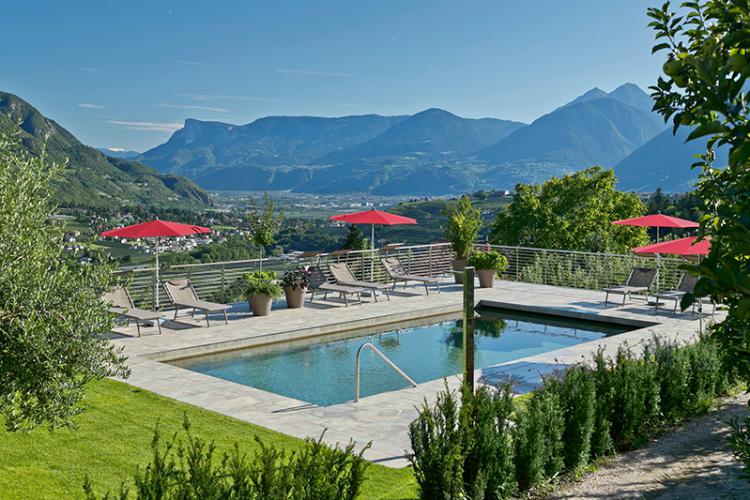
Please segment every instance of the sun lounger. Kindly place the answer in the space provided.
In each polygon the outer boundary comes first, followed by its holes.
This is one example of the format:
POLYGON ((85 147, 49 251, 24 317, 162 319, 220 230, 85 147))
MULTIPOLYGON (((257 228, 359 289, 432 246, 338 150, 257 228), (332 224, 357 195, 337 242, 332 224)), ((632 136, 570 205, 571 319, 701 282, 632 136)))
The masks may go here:
MULTIPOLYGON (((676 315, 678 305, 684 296, 688 293, 692 293, 699 278, 688 273, 684 273, 681 277, 677 287, 675 290, 659 292, 655 294, 656 299, 655 310, 656 312, 660 304, 660 300, 674 300, 674 307, 673 311, 676 315)), ((701 300, 701 304, 705 303, 709 303, 713 305, 712 315, 715 311, 715 304, 711 301, 705 301, 705 299, 698 299, 693 303, 692 310, 695 311, 697 300, 701 300)))
POLYGON ((653 268, 647 268, 635 267, 632 270, 625 284, 603 289, 606 293, 605 302, 605 306, 608 302, 609 294, 623 295, 623 306, 625 303, 626 299, 631 299, 632 294, 643 293, 648 293, 654 282, 657 274, 657 270, 653 268))
POLYGON ((223 312, 226 325, 228 324, 227 311, 230 307, 229 305, 214 303, 200 300, 189 280, 174 280, 164 282, 164 288, 171 302, 175 308, 175 312, 174 319, 176 320, 179 309, 192 309, 192 316, 195 316, 196 310, 201 310, 205 312, 205 318, 208 326, 210 326, 209 317, 209 313, 216 312, 223 312))
POLYGON ((356 295, 359 304, 362 304, 361 295, 363 288, 330 283, 320 267, 316 266, 311 268, 310 287, 310 302, 312 303, 314 299, 314 295, 316 291, 324 291, 324 300, 327 299, 328 292, 337 292, 344 301, 345 304, 348 308, 348 295, 356 295))
POLYGON ((335 263, 328 266, 334 278, 339 285, 357 287, 371 290, 376 303, 377 301, 377 291, 383 291, 386 295, 389 301, 390 299, 389 293, 388 291, 389 285, 384 283, 380 283, 357 280, 346 263, 335 263))
POLYGON ((157 312, 150 311, 136 308, 130 296, 125 287, 113 287, 111 290, 103 295, 102 300, 106 303, 110 305, 109 312, 118 316, 124 317, 129 321, 134 319, 137 329, 137 336, 141 337, 140 322, 155 321, 160 335, 162 332, 159 320, 163 315, 157 312))
POLYGON ((416 275, 407 273, 400 261, 397 257, 382 258, 381 261, 387 273, 393 281, 393 288, 394 290, 398 282, 403 282, 405 288, 410 280, 424 284, 426 294, 429 294, 428 284, 434 284, 439 294, 440 293, 439 280, 434 278, 416 275))

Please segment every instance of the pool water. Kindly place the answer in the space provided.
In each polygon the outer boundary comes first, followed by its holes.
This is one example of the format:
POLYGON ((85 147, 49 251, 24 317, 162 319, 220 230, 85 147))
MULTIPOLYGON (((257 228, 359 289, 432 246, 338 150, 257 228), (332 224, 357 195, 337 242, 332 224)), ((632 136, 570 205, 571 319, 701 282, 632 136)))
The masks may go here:
MULTIPOLYGON (((275 346, 269 349, 254 348, 222 354, 191 358, 170 362, 176 366, 318 405, 324 406, 354 400, 355 358, 358 349, 364 342, 371 342, 417 383, 438 379, 462 372, 462 321, 452 320, 429 325, 306 345, 275 346)), ((479 369, 525 357, 567 347, 631 330, 632 327, 552 316, 493 309, 481 311, 476 321, 475 336, 475 367, 479 369)), ((370 350, 363 350, 361 358, 361 397, 408 387, 407 383, 370 350)))

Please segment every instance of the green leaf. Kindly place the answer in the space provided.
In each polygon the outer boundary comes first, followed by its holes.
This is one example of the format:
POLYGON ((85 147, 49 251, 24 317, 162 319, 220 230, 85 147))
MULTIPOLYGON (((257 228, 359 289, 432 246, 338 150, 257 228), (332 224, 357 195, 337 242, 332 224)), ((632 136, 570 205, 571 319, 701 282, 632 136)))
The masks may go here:
POLYGON ((693 140, 697 138, 712 134, 722 133, 726 130, 724 126, 718 121, 714 120, 714 121, 700 125, 693 130, 689 135, 687 141, 693 140))

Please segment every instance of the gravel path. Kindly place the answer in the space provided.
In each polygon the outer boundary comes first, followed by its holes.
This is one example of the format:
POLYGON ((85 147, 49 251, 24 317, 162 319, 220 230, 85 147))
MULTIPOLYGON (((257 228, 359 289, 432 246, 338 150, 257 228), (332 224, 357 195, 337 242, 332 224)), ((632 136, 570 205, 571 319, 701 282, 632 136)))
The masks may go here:
POLYGON ((727 421, 747 411, 748 393, 737 398, 725 401, 721 409, 705 416, 694 419, 674 432, 668 433, 644 448, 617 456, 605 466, 595 472, 584 477, 582 481, 561 486, 549 498, 570 498, 589 499, 612 498, 687 499, 750 499, 750 483, 740 478, 741 466, 733 459, 726 439, 730 431, 727 421))

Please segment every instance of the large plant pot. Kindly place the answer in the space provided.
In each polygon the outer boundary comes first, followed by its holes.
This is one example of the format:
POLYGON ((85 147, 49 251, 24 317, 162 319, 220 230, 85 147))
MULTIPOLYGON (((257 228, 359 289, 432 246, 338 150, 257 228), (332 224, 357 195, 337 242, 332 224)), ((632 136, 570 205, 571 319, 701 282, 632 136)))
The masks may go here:
POLYGON ((300 308, 304 307, 304 299, 306 288, 300 287, 296 287, 296 289, 291 287, 285 287, 284 291, 288 308, 300 308))
POLYGON ((254 295, 249 297, 249 302, 250 308, 255 316, 264 316, 270 314, 273 298, 267 295, 254 295))
POLYGON ((479 280, 480 288, 492 288, 494 284, 494 279, 496 274, 496 270, 492 269, 480 269, 476 271, 479 280))
POLYGON ((458 273, 454 273, 455 284, 463 284, 463 272, 467 265, 467 261, 458 259, 454 259, 450 261, 453 271, 461 271, 458 273))

